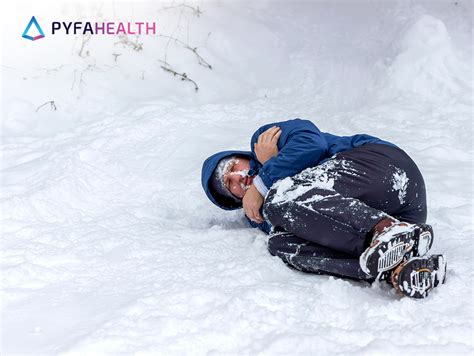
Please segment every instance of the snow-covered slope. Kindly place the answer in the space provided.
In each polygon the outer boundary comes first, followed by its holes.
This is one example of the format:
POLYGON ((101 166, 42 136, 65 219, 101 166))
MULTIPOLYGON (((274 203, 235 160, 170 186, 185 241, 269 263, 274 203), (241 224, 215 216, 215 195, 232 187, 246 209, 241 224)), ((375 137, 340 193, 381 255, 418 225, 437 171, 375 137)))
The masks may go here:
POLYGON ((2 54, 1 230, 2 318, 1 354, 156 352, 167 354, 275 354, 386 353, 391 354, 472 353, 473 318, 472 133, 473 94, 472 69, 472 3, 468 0, 428 2, 281 2, 229 3, 205 2, 186 6, 155 3, 66 5, 44 10, 39 3, 26 8, 11 5, 5 21, 2 54), (221 211, 208 202, 199 185, 202 160, 219 149, 247 149, 252 132, 264 123, 296 117, 310 118, 323 130, 339 134, 368 133, 397 143, 414 158, 425 177, 428 192, 429 220, 436 230, 433 251, 446 254, 448 261, 448 283, 422 302, 399 297, 387 285, 370 285, 293 271, 266 251, 266 235, 248 227, 242 213, 221 211), (55 18, 158 18, 162 35, 176 37, 193 47, 213 68, 203 67, 194 53, 168 37, 140 37, 143 49, 137 52, 129 42, 109 37, 93 37, 79 56, 83 37, 57 36, 30 42, 19 37, 33 12, 40 23, 55 18), (182 82, 160 68, 164 57, 179 73, 186 72, 200 87, 196 94, 192 83, 182 82))

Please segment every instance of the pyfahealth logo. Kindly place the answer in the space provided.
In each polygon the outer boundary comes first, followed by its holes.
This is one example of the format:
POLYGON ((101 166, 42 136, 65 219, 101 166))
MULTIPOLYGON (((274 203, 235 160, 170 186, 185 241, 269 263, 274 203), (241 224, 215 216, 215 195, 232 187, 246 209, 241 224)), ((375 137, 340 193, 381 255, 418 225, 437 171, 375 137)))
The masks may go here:
POLYGON ((32 17, 24 31, 22 35, 23 38, 28 39, 32 41, 34 41, 45 37, 44 33, 34 16, 32 16, 32 17), (39 33, 40 34, 34 37, 28 35, 28 33, 32 25, 34 25, 39 33))
MULTIPOLYGON (((135 35, 148 34, 155 35, 156 33, 156 22, 93 22, 63 22, 55 21, 51 23, 51 35, 55 35, 58 32, 63 30, 67 35, 71 34, 94 35, 100 34, 105 35, 135 35)), ((44 33, 36 19, 33 15, 30 21, 24 31, 22 37, 29 40, 34 41, 45 37, 44 33), (33 36, 27 35, 33 25, 35 26, 40 35, 33 36)))

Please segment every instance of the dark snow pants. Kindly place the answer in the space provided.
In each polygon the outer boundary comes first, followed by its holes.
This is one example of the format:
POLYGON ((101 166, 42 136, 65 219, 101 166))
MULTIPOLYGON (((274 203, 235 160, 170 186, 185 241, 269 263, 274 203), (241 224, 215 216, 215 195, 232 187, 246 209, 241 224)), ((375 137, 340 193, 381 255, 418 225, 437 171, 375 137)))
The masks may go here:
POLYGON ((369 233, 378 222, 388 216, 410 223, 422 223, 426 221, 427 213, 425 187, 423 178, 418 168, 411 158, 400 148, 383 144, 366 144, 352 150, 338 153, 326 162, 280 181, 273 186, 267 195, 264 206, 265 217, 272 223, 275 232, 282 231, 287 233, 275 233, 270 235, 268 247, 270 253, 279 257, 290 266, 303 271, 349 278, 367 280, 372 279, 359 268, 359 257, 370 243, 371 237, 369 233))

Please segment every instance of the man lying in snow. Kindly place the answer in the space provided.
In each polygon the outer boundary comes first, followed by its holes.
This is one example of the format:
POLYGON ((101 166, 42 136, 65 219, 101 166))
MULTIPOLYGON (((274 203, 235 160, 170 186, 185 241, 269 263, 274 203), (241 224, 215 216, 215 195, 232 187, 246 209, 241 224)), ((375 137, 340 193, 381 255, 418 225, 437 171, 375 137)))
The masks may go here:
POLYGON ((279 257, 290 266, 302 271, 370 281, 385 280, 401 293, 414 298, 425 298, 434 287, 445 282, 446 262, 442 255, 425 256, 433 244, 433 232, 430 225, 425 224, 427 215, 425 186, 422 175, 413 161, 404 151, 393 144, 365 134, 343 137, 321 132, 311 121, 297 119, 265 125, 258 129, 251 138, 251 151, 225 151, 214 154, 204 162, 202 172, 202 185, 209 199, 220 208, 228 210, 243 208, 250 224, 270 234, 268 244, 269 253, 279 257))

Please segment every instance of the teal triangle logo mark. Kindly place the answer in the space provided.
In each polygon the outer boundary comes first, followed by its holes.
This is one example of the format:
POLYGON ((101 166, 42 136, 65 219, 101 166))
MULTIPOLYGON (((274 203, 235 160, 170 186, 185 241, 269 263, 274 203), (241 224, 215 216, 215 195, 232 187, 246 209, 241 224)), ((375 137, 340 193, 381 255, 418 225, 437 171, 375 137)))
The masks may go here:
POLYGON ((27 26, 22 35, 23 38, 28 39, 34 41, 45 37, 44 33, 38 23, 34 16, 33 15, 30 21, 27 26), (32 37, 27 34, 30 29, 32 25, 34 25, 39 33, 39 35, 32 37))

